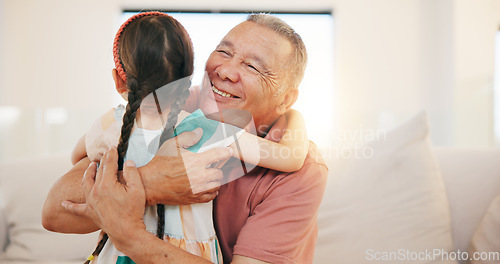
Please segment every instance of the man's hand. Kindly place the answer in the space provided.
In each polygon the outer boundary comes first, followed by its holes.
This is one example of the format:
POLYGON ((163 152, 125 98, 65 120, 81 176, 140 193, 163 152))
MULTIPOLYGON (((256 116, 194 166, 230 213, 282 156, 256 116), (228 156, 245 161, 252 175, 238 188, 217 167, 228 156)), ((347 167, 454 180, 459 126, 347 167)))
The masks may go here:
POLYGON ((200 139, 202 135, 202 130, 198 128, 191 132, 185 132, 178 136, 167 141, 162 145, 157 154, 147 165, 140 168, 139 169, 146 192, 147 200, 147 205, 153 205, 158 203, 176 205, 208 202, 216 197, 223 176, 221 170, 216 168, 212 168, 211 164, 227 160, 232 154, 232 149, 228 148, 213 149, 202 153, 193 153, 184 149, 197 143, 200 139))
POLYGON ((116 248, 133 259, 135 263, 196 263, 205 264, 212 263, 199 256, 193 255, 169 243, 166 243, 147 231, 143 221, 146 197, 139 172, 131 160, 125 163, 123 174, 123 184, 117 179, 117 163, 118 157, 116 149, 112 148, 101 158, 101 163, 96 175, 96 164, 92 162, 86 171, 83 181, 83 190, 87 203, 79 204, 67 201, 63 202, 63 207, 74 214, 79 215, 84 215, 92 220, 106 232, 116 248))
MULTIPOLYGON (((183 149, 195 144, 201 137, 202 129, 195 129, 194 132, 186 132, 166 142, 162 147, 160 152, 145 166, 138 168, 141 176, 147 199, 147 205, 153 205, 158 203, 176 205, 208 202, 216 197, 222 174, 221 170, 214 168, 208 168, 212 163, 230 158, 231 151, 225 148, 215 149, 199 154, 189 152, 183 149), (192 188, 207 190, 197 194, 192 188)), ((85 171, 89 166, 90 162, 86 157, 56 182, 49 193, 43 209, 42 225, 50 231, 68 233, 88 233, 100 229, 85 215, 74 215, 61 206, 62 201, 71 201, 75 203, 85 203, 85 198, 82 188, 82 179, 85 171)))
POLYGON ((116 148, 112 148, 102 157, 101 164, 96 173, 96 163, 92 162, 86 171, 82 184, 86 200, 86 204, 79 204, 68 201, 63 201, 63 207, 67 210, 77 215, 85 216, 93 220, 97 226, 110 235, 114 234, 114 230, 121 230, 144 229, 143 217, 145 208, 145 194, 140 175, 135 165, 132 161, 127 161, 124 167, 123 176, 124 184, 120 183, 116 175, 118 168, 117 164, 118 156, 116 148))

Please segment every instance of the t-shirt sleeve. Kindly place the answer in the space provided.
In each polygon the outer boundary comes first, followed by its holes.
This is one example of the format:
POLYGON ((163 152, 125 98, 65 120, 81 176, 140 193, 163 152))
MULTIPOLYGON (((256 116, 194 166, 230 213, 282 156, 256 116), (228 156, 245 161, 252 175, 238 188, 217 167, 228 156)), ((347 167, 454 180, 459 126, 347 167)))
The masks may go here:
POLYGON ((255 208, 249 213, 251 214, 239 234, 234 248, 233 255, 241 255, 272 263, 303 263, 308 259, 312 259, 317 235, 317 212, 322 199, 326 183, 327 169, 324 164, 314 163, 304 164, 302 170, 289 174, 276 176, 269 188, 256 196, 261 200, 256 206, 251 204, 256 202, 253 198, 250 202, 250 206, 255 208))
POLYGON ((87 151, 87 155, 91 161, 99 162, 104 152, 108 150, 112 146, 117 146, 120 135, 120 131, 122 122, 121 119, 126 109, 121 105, 111 110, 99 118, 95 121, 87 132, 85 136, 85 146, 87 151))

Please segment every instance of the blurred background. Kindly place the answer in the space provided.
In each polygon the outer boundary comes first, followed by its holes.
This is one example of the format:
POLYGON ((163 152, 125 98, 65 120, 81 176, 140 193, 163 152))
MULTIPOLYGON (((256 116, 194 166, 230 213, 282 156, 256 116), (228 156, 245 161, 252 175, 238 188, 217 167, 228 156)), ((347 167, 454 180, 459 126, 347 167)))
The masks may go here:
POLYGON ((365 140, 376 132, 394 127, 423 109, 428 113, 433 146, 498 146, 500 142, 500 65, 500 41, 498 35, 500 23, 500 0, 344 0, 274 1, 186 0, 182 1, 158 0, 134 1, 130 0, 84 1, 44 0, 0 0, 0 162, 70 151, 78 139, 102 113, 119 103, 111 76, 113 65, 111 49, 114 36, 121 23, 131 14, 123 11, 162 10, 171 12, 186 28, 192 36, 196 52, 196 74, 200 77, 207 56, 228 30, 244 19, 245 15, 233 14, 240 12, 264 11, 280 13, 304 38, 310 57, 297 108, 305 114, 310 136, 323 151, 333 148, 343 139, 365 140), (187 17, 188 13, 197 13, 197 17, 187 17), (292 16, 287 13, 300 13, 292 16))

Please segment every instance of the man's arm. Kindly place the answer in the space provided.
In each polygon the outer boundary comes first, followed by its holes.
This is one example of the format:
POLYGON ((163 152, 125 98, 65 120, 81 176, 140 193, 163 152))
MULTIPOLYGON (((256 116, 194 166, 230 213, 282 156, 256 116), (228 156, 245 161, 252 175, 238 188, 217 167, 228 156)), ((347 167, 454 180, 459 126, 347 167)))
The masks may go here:
POLYGON ((92 162, 86 171, 82 184, 82 191, 86 200, 86 204, 78 204, 66 201, 63 206, 74 215, 85 215, 105 231, 117 249, 125 253, 137 263, 211 263, 203 258, 193 255, 158 238, 146 230, 143 220, 146 201, 146 195, 139 172, 132 161, 125 162, 123 177, 123 185, 116 177, 118 168, 117 163, 118 155, 115 147, 104 154, 99 168, 96 173, 96 164, 92 162))
MULTIPOLYGON (((86 215, 106 232, 117 249, 124 253, 139 264, 144 263, 211 263, 203 258, 193 255, 158 238, 146 230, 143 220, 144 208, 146 201, 144 187, 140 178, 139 171, 130 160, 125 163, 123 176, 124 182, 123 184, 118 181, 116 176, 117 170, 117 150, 113 148, 104 155, 101 164, 96 174, 96 164, 92 162, 86 171, 82 184, 82 192, 87 200, 87 204, 79 204, 68 202, 64 203, 65 208, 76 215, 86 215)), ((266 263, 241 256, 235 256, 233 263, 238 264, 257 264, 266 263)))
POLYGON ((84 158, 79 162, 67 173, 56 182, 50 190, 45 202, 42 212, 42 224, 44 228, 50 231, 65 233, 89 233, 99 229, 94 223, 93 221, 85 216, 78 216, 67 212, 61 205, 62 201, 67 200, 77 203, 85 203, 85 197, 81 187, 83 175, 90 163, 89 158, 84 158))
MULTIPOLYGON (((215 198, 219 181, 222 177, 222 172, 214 168, 206 168, 213 162, 226 159, 231 153, 229 149, 214 149, 200 154, 183 152, 182 156, 155 156, 151 162, 139 169, 146 193, 148 205, 160 203, 167 204, 187 204, 207 202, 215 198), (209 191, 193 194, 192 186, 208 186, 209 191)), ((84 158, 56 182, 49 193, 42 211, 42 224, 47 230, 65 233, 88 233, 100 229, 87 217, 72 214, 64 209, 61 205, 63 201, 71 201, 77 203, 85 203, 85 197, 81 187, 83 176, 90 163, 88 159, 84 158)), ((193 145, 199 140, 201 134, 186 132, 168 141, 164 145, 176 150, 180 147, 193 145)))

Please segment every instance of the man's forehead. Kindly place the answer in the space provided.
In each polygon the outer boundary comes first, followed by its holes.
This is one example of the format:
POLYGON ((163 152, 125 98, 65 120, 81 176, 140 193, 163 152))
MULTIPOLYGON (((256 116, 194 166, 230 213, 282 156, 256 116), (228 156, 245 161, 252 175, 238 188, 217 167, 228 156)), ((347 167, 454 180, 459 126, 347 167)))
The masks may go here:
POLYGON ((248 39, 260 41, 268 41, 275 42, 274 39, 281 37, 276 33, 266 27, 255 23, 256 22, 246 21, 237 25, 232 29, 228 33, 223 39, 222 41, 229 39, 233 39, 233 41, 238 40, 243 40, 248 39))

